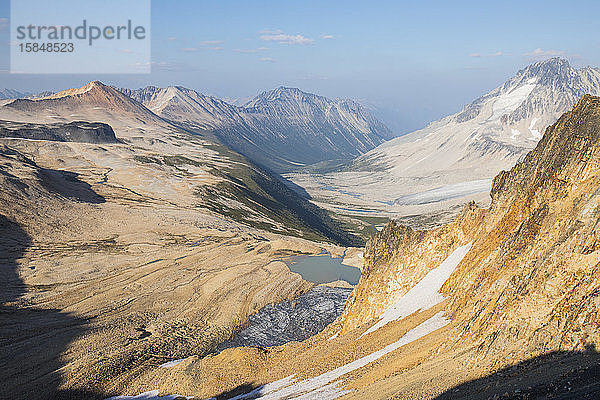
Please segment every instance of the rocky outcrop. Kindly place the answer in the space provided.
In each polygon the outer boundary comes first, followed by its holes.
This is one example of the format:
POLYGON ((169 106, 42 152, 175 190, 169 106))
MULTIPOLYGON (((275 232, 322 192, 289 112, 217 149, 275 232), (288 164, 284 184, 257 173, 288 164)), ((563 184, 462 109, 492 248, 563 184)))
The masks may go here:
POLYGON ((108 125, 103 123, 96 123, 81 121, 76 121, 68 123, 46 124, 20 123, 0 120, 0 138, 15 138, 41 140, 47 140, 64 142, 101 143, 119 143, 112 128, 108 125))
POLYGON ((598 330, 600 323, 600 258, 597 228, 600 218, 600 98, 587 95, 546 131, 538 146, 511 170, 502 172, 494 179, 490 209, 479 209, 472 205, 466 207, 453 223, 433 231, 416 231, 391 223, 367 244, 363 276, 344 313, 343 327, 347 331, 376 318, 458 246, 470 242, 474 244, 441 290, 447 298, 446 311, 454 323, 454 333, 445 343, 446 347, 477 345, 479 357, 496 364, 504 364, 553 350, 580 350, 591 344, 600 345, 598 330))

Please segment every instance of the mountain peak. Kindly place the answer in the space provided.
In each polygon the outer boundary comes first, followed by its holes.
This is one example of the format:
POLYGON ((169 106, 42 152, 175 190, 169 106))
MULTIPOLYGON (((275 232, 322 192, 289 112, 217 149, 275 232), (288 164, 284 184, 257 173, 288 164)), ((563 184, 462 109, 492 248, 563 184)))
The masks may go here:
POLYGON ((79 88, 73 88, 64 90, 44 97, 40 97, 35 99, 37 101, 53 99, 57 99, 65 97, 71 97, 81 95, 92 91, 109 92, 112 88, 106 85, 101 82, 96 80, 97 81, 92 81, 83 86, 79 88))
POLYGON ((554 57, 531 64, 518 72, 516 78, 520 80, 532 78, 536 78, 537 82, 544 85, 563 84, 568 80, 577 74, 577 70, 571 67, 567 60, 559 57, 554 57))
POLYGON ((277 88, 263 92, 254 99, 247 104, 257 105, 259 103, 285 99, 297 99, 311 97, 320 97, 314 94, 305 92, 297 88, 288 87, 282 86, 277 87, 277 88))
POLYGON ((555 68, 566 67, 570 67, 569 61, 565 59, 560 57, 553 57, 547 59, 536 62, 527 67, 528 68, 536 67, 555 68))

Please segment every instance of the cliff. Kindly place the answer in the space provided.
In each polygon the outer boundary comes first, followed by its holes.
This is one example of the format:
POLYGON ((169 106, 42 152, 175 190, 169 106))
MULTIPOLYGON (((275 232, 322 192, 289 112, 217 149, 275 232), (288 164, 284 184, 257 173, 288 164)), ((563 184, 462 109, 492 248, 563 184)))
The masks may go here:
POLYGON ((553 350, 580 350, 591 344, 599 344, 600 290, 598 239, 600 176, 600 98, 586 95, 573 108, 547 129, 537 147, 509 171, 503 171, 494 179, 490 209, 479 209, 472 205, 467 206, 452 224, 430 231, 416 231, 391 223, 368 243, 365 254, 365 273, 347 305, 342 322, 344 332, 371 323, 459 246, 472 243, 471 248, 441 289, 442 294, 446 297, 445 312, 453 321, 454 330, 444 347, 477 346, 477 357, 503 364, 553 350))

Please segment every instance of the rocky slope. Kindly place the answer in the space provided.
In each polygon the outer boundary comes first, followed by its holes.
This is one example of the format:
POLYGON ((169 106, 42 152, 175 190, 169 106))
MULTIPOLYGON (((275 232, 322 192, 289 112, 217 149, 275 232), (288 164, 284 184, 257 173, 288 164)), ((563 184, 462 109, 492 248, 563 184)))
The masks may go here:
POLYGON ((511 167, 538 143, 545 128, 573 106, 585 94, 600 95, 600 69, 590 67, 578 69, 571 67, 567 61, 559 58, 553 58, 527 66, 502 85, 469 104, 461 111, 432 123, 423 129, 389 141, 355 160, 352 166, 343 171, 321 174, 297 174, 286 176, 307 190, 321 205, 330 203, 328 208, 335 208, 336 204, 344 204, 346 208, 375 210, 384 215, 402 216, 452 210, 454 216, 461 206, 472 199, 486 205, 492 178, 500 171, 511 167), (323 186, 332 190, 322 190, 323 186))
POLYGON ((164 392, 193 394, 206 398, 217 394, 242 398, 286 399, 293 398, 345 399, 518 398, 595 398, 600 394, 596 376, 600 368, 600 353, 595 350, 600 344, 600 313, 598 269, 600 265, 597 229, 600 217, 600 97, 585 96, 546 131, 536 148, 514 167, 494 178, 491 207, 486 209, 469 204, 451 224, 433 230, 417 231, 391 222, 366 247, 363 276, 347 302, 343 316, 318 335, 303 342, 269 350, 246 348, 233 349, 199 360, 189 360, 180 368, 171 372, 151 371, 128 391, 134 393, 157 387, 164 392))
POLYGON ((165 88, 148 87, 138 90, 120 89, 159 115, 189 128, 211 131, 225 144, 258 163, 278 172, 293 170, 304 165, 330 160, 348 160, 365 153, 393 136, 391 131, 371 115, 360 104, 347 100, 332 100, 293 88, 280 87, 263 93, 243 106, 235 106, 218 99, 181 87, 171 87, 165 88))
POLYGON ((452 330, 442 348, 449 350, 464 347, 474 348, 470 362, 479 367, 495 368, 554 351, 584 351, 587 347, 600 345, 598 331, 600 310, 597 299, 600 282, 597 277, 599 265, 597 227, 600 217, 600 199, 598 192, 600 177, 600 97, 584 96, 573 109, 548 128, 538 146, 508 172, 502 172, 494 179, 490 209, 480 209, 471 205, 451 224, 435 231, 421 232, 390 224, 367 246, 363 278, 345 312, 343 329, 349 331, 378 317, 459 246, 472 243, 470 250, 440 290, 448 299, 445 309, 452 322, 452 330))

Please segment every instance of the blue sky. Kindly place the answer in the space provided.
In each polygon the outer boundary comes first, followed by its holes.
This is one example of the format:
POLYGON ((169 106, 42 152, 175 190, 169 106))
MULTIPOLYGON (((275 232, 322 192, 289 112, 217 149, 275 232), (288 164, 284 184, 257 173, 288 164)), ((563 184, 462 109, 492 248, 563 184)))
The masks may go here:
POLYGON ((348 97, 376 106, 397 130, 410 130, 458 110, 465 104, 503 82, 521 68, 534 61, 556 55, 567 58, 573 66, 600 65, 600 38, 597 19, 600 14, 600 2, 594 1, 392 1, 216 1, 152 0, 152 75, 8 75, 8 37, 9 1, 0 0, 0 40, 7 44, 0 60, 0 86, 28 91, 55 90, 81 85, 93 79, 128 87, 138 87, 150 84, 162 86, 179 84, 207 93, 229 98, 246 98, 280 85, 291 86, 330 97, 348 97))

